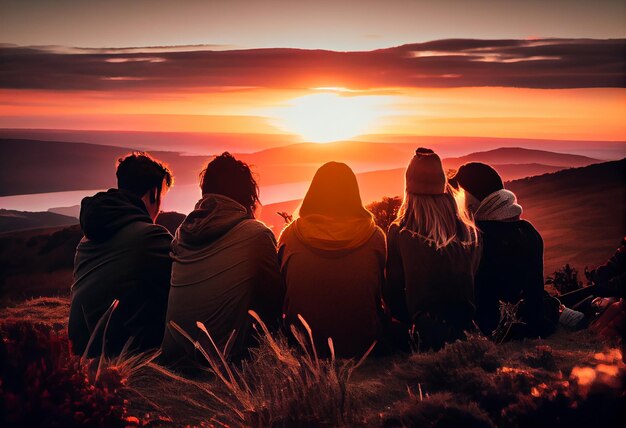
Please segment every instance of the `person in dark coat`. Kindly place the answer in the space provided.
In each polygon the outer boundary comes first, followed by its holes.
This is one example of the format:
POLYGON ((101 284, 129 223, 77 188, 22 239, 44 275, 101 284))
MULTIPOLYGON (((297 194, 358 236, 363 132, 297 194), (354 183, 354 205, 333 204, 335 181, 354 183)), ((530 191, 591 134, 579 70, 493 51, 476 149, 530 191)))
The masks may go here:
POLYGON ((353 172, 345 163, 329 162, 319 168, 315 175, 299 210, 296 220, 284 229, 279 239, 279 254, 281 269, 286 285, 286 296, 284 304, 285 319, 288 324, 303 327, 297 315, 304 318, 312 330, 318 353, 325 356, 331 354, 327 339, 332 338, 335 355, 342 357, 361 357, 375 341, 380 341, 383 331, 383 314, 381 296, 384 274, 386 245, 383 231, 375 224, 372 214, 363 207, 356 178, 353 172))
POLYGON ((471 329, 474 312, 474 277, 479 257, 479 238, 473 223, 458 206, 447 183, 440 158, 430 149, 418 148, 406 171, 405 184, 406 192, 396 219, 388 229, 388 256, 386 268, 387 282, 383 295, 391 315, 398 320, 412 326, 420 349, 439 349, 446 343, 463 337, 465 330, 471 329))
POLYGON ((500 301, 515 304, 523 300, 518 312, 521 327, 514 334, 519 337, 534 337, 542 335, 544 327, 543 300, 544 293, 543 260, 543 241, 541 236, 531 223, 521 218, 522 210, 513 193, 505 189, 501 178, 493 168, 485 164, 474 162, 462 165, 450 180, 451 184, 463 190, 465 202, 481 232, 483 247, 480 265, 475 279, 476 289, 476 322, 485 335, 490 336, 500 323, 500 301))
POLYGON ((197 322, 202 322, 218 348, 232 359, 245 358, 248 348, 255 344, 252 326, 253 319, 247 311, 253 309, 268 326, 276 326, 280 318, 284 289, 280 275, 274 234, 264 224, 253 217, 258 201, 258 187, 248 166, 225 152, 211 161, 201 175, 202 197, 175 233, 171 253, 173 264, 165 333, 162 345, 162 362, 183 368, 192 367, 197 363, 206 364, 204 357, 183 334, 174 327, 173 322, 195 341, 199 342, 208 353, 218 358, 209 337, 197 327, 197 322))
POLYGON ((160 209, 162 197, 173 182, 171 173, 166 166, 144 153, 133 153, 119 160, 117 171, 118 187, 83 199, 81 205, 80 222, 84 235, 76 250, 74 266, 74 281, 72 285, 68 333, 74 354, 83 354, 92 335, 94 339, 87 355, 93 357, 102 354, 102 336, 107 320, 105 314, 115 300, 119 300, 119 305, 111 312, 105 339, 105 355, 119 355, 126 344, 129 351, 141 351, 158 347, 162 340, 171 268, 169 250, 172 237, 166 229, 154 223, 160 209), (95 329, 102 317, 104 321, 95 329))

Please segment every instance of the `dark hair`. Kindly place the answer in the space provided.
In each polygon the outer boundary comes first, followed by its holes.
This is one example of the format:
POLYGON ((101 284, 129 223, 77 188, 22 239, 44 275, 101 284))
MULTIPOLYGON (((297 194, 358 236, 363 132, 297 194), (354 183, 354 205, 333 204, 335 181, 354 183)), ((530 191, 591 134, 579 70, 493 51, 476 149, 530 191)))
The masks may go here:
POLYGON ((235 159, 229 152, 225 152, 211 160, 206 167, 200 174, 200 185, 203 195, 211 193, 223 195, 229 197, 242 205, 248 210, 249 214, 253 214, 259 202, 257 181, 254 178, 249 166, 245 162, 235 159))
POLYGON ((134 152, 118 159, 116 175, 119 189, 126 190, 140 197, 155 186, 161 192, 164 179, 167 189, 173 185, 173 176, 171 172, 165 164, 153 158, 147 152, 134 152))

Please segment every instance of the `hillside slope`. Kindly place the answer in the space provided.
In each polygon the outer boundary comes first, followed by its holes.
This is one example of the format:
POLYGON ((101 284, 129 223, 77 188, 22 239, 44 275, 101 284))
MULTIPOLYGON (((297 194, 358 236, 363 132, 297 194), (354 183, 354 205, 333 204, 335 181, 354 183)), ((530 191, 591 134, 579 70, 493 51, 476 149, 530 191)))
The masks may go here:
POLYGON ((0 233, 10 231, 46 227, 63 226, 77 224, 78 218, 51 212, 30 212, 10 210, 0 209, 0 233))
POLYGON ((555 173, 508 182, 505 186, 516 193, 524 211, 523 217, 531 221, 543 235, 545 246, 545 269, 548 274, 567 262, 582 270, 587 265, 591 267, 604 262, 613 252, 626 232, 626 158, 622 160, 593 165, 582 168, 564 170, 555 173))

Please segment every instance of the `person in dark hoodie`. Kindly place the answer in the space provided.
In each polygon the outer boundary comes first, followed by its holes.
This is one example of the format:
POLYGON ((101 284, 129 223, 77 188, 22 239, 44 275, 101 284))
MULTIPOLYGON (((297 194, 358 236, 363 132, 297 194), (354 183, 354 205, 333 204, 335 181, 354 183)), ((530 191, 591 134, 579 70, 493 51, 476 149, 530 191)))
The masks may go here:
POLYGON ((375 341, 380 340, 383 332, 381 291, 384 280, 385 252, 386 248, 384 232, 374 223, 372 214, 363 207, 356 178, 351 169, 344 163, 329 162, 318 169, 299 209, 298 218, 284 229, 279 239, 279 256, 281 264, 281 271, 286 283, 286 296, 284 304, 285 322, 302 328, 298 315, 304 318, 312 330, 318 354, 329 355, 328 337, 332 338, 335 354, 341 357, 361 357, 375 341))
POLYGON ((454 186, 463 189, 463 198, 468 209, 472 214, 481 232, 483 249, 480 266, 476 276, 476 299, 477 305, 476 322, 485 335, 490 336, 500 323, 500 301, 515 304, 521 301, 518 315, 522 323, 512 334, 515 337, 534 337, 542 335, 544 322, 543 303, 544 282, 543 277, 543 241, 540 235, 530 222, 521 219, 522 209, 513 193, 505 189, 499 174, 491 167, 483 163, 473 162, 461 166, 450 181, 454 186))
POLYGON ((474 278, 480 254, 478 237, 475 225, 458 205, 449 188, 439 156, 429 149, 419 148, 407 167, 405 178, 405 195, 397 217, 390 227, 388 233, 387 283, 383 295, 392 317, 410 327, 419 350, 440 349, 447 342, 462 338, 465 331, 471 329, 474 312, 474 278))
POLYGON ((232 359, 245 358, 248 348, 254 344, 252 320, 247 310, 253 309, 268 325, 277 324, 281 314, 280 310, 284 292, 278 266, 275 238, 271 230, 253 216, 258 202, 258 187, 248 165, 226 152, 211 161, 201 174, 202 197, 175 233, 171 253, 173 264, 165 333, 161 349, 164 363, 185 369, 206 361, 187 338, 175 328, 174 323, 209 353, 215 356, 213 345, 205 333, 198 328, 196 322, 202 322, 216 345, 232 359))
POLYGON ((110 315, 104 343, 105 354, 110 356, 119 354, 125 347, 130 351, 141 351, 158 347, 162 340, 171 268, 169 249, 172 237, 166 229, 153 223, 159 214, 162 198, 173 182, 172 174, 165 165, 144 153, 137 152, 119 159, 116 174, 119 187, 83 199, 81 205, 80 222, 84 235, 76 250, 74 266, 74 282, 71 289, 71 303, 68 328, 68 333, 74 354, 83 354, 92 335, 95 335, 87 354, 92 357, 102 354, 102 335, 109 315, 103 317, 116 298, 120 302, 110 315), (96 328, 101 318, 103 322, 96 328))

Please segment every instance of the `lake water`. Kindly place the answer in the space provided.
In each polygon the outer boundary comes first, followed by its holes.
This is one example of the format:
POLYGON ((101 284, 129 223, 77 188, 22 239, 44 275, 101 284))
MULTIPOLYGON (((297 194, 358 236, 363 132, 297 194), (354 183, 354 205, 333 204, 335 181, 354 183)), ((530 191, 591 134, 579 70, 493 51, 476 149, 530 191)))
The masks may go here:
MULTIPOLYGON (((20 195, 0 197, 0 208, 4 209, 24 211, 46 211, 51 208, 78 206, 82 198, 93 195, 103 189, 92 189, 90 190, 83 190, 20 195)), ((167 211, 175 211, 186 214, 193 210, 195 204, 201 196, 199 185, 189 184, 187 185, 175 185, 168 193, 164 200, 162 210, 167 211)), ((260 195, 261 203, 265 205, 290 200, 303 198, 308 188, 309 182, 297 182, 265 186, 260 187, 260 195)))

